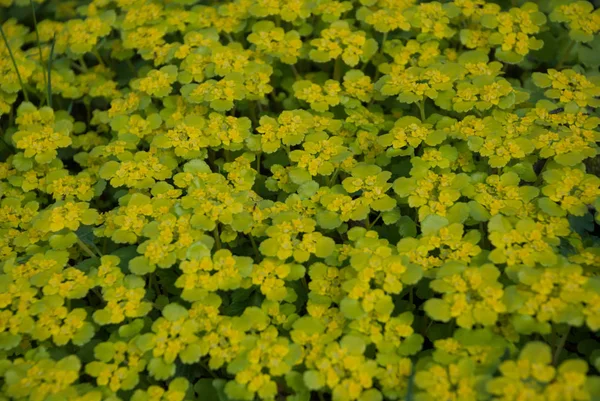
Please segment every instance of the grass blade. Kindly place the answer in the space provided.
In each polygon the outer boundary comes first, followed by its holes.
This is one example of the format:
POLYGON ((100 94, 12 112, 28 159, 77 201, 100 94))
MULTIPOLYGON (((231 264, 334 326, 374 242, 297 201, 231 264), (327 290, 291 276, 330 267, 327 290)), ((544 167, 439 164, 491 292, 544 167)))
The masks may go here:
MULTIPOLYGON (((44 64, 41 46, 37 24, 37 20, 36 16, 35 7, 33 1, 34 0, 29 0, 31 6, 35 32, 38 46, 38 49, 40 61, 40 65, 43 69, 44 64)), ((47 78, 45 74, 43 74, 44 78, 44 82, 47 86, 47 78)), ((52 100, 48 99, 46 100, 49 102, 52 100)))
POLYGON ((7 49, 13 64, 16 74, 22 90, 23 92, 24 100, 29 101, 27 92, 24 85, 18 69, 17 64, 7 38, 1 24, 0 25, 0 33, 7 49))
POLYGON ((47 75, 48 79, 47 94, 48 100, 48 104, 52 109, 52 95, 51 76, 51 72, 52 66, 53 56, 56 40, 56 35, 54 35, 51 46, 50 53, 48 59, 47 75))

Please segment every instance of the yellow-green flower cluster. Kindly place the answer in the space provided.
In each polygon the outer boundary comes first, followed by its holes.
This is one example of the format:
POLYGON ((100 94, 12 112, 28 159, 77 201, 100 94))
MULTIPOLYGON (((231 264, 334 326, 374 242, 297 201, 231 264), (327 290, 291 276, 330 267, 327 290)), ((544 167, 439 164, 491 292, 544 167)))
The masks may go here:
POLYGON ((576 0, 439 0, 168 0, 0 0, 0 73, 0 401, 591 401, 600 399, 600 152, 600 14, 593 2, 576 0))

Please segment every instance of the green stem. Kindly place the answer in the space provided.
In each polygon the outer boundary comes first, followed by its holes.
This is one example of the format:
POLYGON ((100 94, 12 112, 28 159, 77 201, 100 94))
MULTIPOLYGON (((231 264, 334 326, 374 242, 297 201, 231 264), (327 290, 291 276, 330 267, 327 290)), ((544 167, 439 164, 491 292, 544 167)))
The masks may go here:
MULTIPOLYGON (((9 145, 6 141, 4 137, 4 132, 0 126, 0 144, 1 142, 12 155, 13 149, 13 147, 9 145)), ((10 124, 9 127, 11 126, 10 124)))
POLYGON ((161 295, 160 287, 156 278, 156 274, 154 273, 152 273, 149 278, 150 282, 151 282, 151 286, 153 286, 155 290, 156 294, 157 297, 161 295))
POLYGON ((217 250, 220 250, 222 246, 220 238, 220 235, 218 227, 218 223, 217 222, 213 231, 213 236, 215 240, 215 245, 217 250))
POLYGON ((208 155, 209 165, 211 168, 212 169, 214 165, 215 161, 215 157, 214 150, 211 148, 209 148, 208 151, 208 155))
POLYGON ((564 334, 560 339, 554 354, 553 359, 553 364, 556 365, 560 356, 561 353, 564 348, 565 345, 570 331, 570 327, 568 327, 566 332, 564 334))
POLYGON ((383 55, 384 53, 384 45, 387 39, 388 33, 389 32, 385 32, 383 35, 383 37, 380 49, 379 50, 379 54, 383 55))
POLYGON ((99 298, 101 302, 104 301, 104 300, 101 293, 98 289, 94 287, 90 290, 99 298))
POLYGON ((260 259, 260 254, 259 249, 252 234, 250 232, 249 237, 250 241, 254 252, 257 259, 260 259))
MULTIPOLYGON (((487 249, 487 245, 486 240, 487 236, 485 235, 482 236, 481 244, 481 248, 483 249, 487 249)), ((479 223, 479 228, 480 232, 485 234, 486 232, 486 227, 484 223, 482 222, 479 223)))
POLYGON ((101 56, 98 50, 96 49, 94 49, 92 53, 95 56, 101 66, 106 67, 106 65, 101 56))
POLYGON ((328 182, 328 186, 331 187, 335 182, 339 173, 339 166, 334 172, 328 182))
POLYGON ((252 122, 253 126, 258 126, 258 122, 256 114, 256 103, 252 101, 250 102, 249 103, 249 110, 250 118, 252 122))
POLYGON ((199 362, 198 360, 199 365, 209 373, 213 378, 217 379, 218 377, 201 359, 199 362))
POLYGON ((92 115, 91 106, 90 102, 85 99, 84 100, 83 102, 86 109, 86 113, 87 119, 88 124, 89 124, 92 118, 92 115))
POLYGON ((55 47, 56 40, 56 36, 54 36, 53 39, 52 43, 48 60, 48 85, 47 89, 48 91, 47 95, 48 99, 48 104, 52 109, 52 92, 51 75, 52 63, 53 55, 55 47))
POLYGON ((293 72, 296 79, 299 80, 301 79, 301 77, 295 66, 292 63, 291 67, 293 72))
POLYGON ((131 70, 133 73, 137 75, 137 71, 131 60, 132 59, 126 59, 125 61, 127 65, 131 70))
POLYGON ((93 258, 97 258, 99 257, 78 237, 77 237, 77 242, 80 248, 88 255, 93 258))
POLYGON ((261 152, 258 152, 256 156, 256 170, 258 175, 260 175, 261 165, 261 152))
POLYGON ((81 70, 82 68, 83 72, 88 72, 88 68, 83 58, 84 57, 80 57, 79 59, 81 70))
POLYGON ((430 324, 428 316, 425 314, 424 316, 422 328, 421 333, 421 335, 425 336, 430 324))
POLYGON ((425 97, 423 97, 421 101, 418 103, 418 107, 420 112, 420 117, 423 122, 426 120, 425 107, 425 97))
MULTIPOLYGON (((34 28, 36 36, 38 47, 38 51, 40 60, 40 64, 43 69, 43 65, 44 65, 42 52, 40 39, 39 37, 39 33, 37 25, 37 21, 34 3, 33 4, 33 0, 29 0, 30 3, 32 11, 32 15, 34 24, 34 28)), ((44 84, 47 85, 47 78, 45 74, 43 74, 44 80, 44 84)), ((51 104, 51 100, 47 98, 48 104, 51 104)))
POLYGON ((536 186, 542 183, 543 179, 543 173, 547 163, 549 159, 545 159, 541 167, 535 183, 536 186))
POLYGON ((373 227, 380 218, 381 218, 382 214, 380 213, 379 213, 375 220, 374 220, 366 226, 367 230, 368 230, 373 227))
POLYGON ((10 47, 9 43, 2 27, 2 24, 0 24, 0 33, 7 48, 8 52, 13 64, 18 80, 22 90, 25 101, 29 101, 27 92, 24 85, 19 71, 17 65, 14 55, 10 47))
POLYGON ((338 57, 335 61, 333 79, 337 81, 340 81, 342 73, 342 62, 341 58, 338 57))
POLYGON ((564 63, 567 59, 570 53, 574 46, 575 46, 576 42, 572 40, 570 40, 570 42, 566 49, 562 55, 557 65, 556 64, 556 69, 559 70, 563 67, 564 63))

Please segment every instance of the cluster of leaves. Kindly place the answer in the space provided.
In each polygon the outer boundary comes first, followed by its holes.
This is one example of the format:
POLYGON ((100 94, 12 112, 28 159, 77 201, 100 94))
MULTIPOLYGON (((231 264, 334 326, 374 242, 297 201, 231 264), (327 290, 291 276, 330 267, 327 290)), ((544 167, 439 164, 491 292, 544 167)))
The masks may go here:
POLYGON ((598 146, 600 139, 600 12, 588 1, 274 0, 195 1, 191 0, 0 0, 0 119, 0 400, 63 401, 217 401, 547 400, 600 400, 600 188, 598 146))

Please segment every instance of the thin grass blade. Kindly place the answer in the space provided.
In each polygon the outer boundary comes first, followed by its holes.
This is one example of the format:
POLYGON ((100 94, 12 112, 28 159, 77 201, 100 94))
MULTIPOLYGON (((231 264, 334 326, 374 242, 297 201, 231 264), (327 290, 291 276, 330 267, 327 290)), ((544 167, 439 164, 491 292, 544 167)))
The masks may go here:
MULTIPOLYGON (((38 46, 38 49, 40 61, 40 66, 44 66, 43 58, 39 33, 37 25, 37 21, 35 7, 33 1, 34 0, 29 0, 31 6, 35 32, 38 46)), ((44 80, 44 82, 47 86, 47 79, 46 75, 43 74, 44 80)), ((51 99, 47 99, 48 103, 50 103, 51 99)))
POLYGON ((47 77, 48 77, 47 88, 48 93, 47 94, 48 104, 52 109, 52 94, 51 73, 53 59, 53 55, 55 47, 56 39, 56 35, 54 35, 51 46, 50 53, 48 58, 47 77))
POLYGON ((12 51, 9 44, 8 40, 2 27, 2 24, 0 24, 0 33, 9 53, 11 59, 18 79, 20 85, 23 92, 23 95, 26 101, 28 101, 28 95, 24 85, 19 71, 17 65, 16 60, 12 51))

